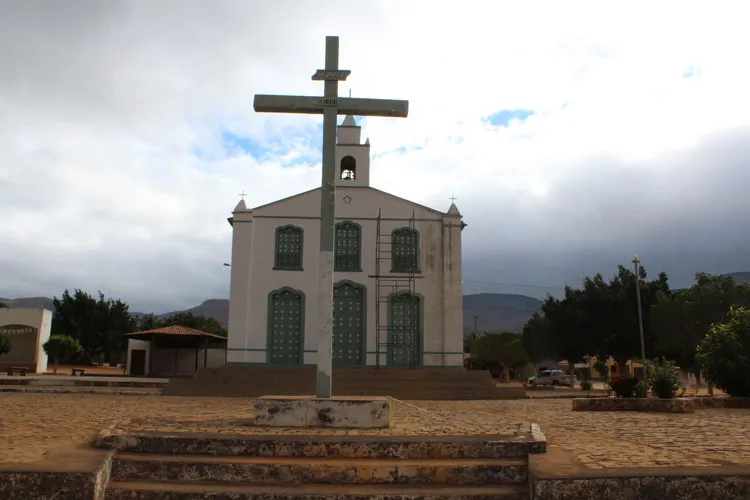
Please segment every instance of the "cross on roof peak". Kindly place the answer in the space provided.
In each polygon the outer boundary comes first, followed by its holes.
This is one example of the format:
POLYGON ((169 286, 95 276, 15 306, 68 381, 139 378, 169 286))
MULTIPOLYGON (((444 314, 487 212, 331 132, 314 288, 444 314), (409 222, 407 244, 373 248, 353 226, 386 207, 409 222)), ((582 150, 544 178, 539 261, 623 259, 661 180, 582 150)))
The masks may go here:
POLYGON ((453 202, 451 203, 455 203, 455 202, 457 199, 453 194, 449 199, 453 202))
POLYGON ((244 200, 244 197, 248 194, 244 192, 244 189, 242 192, 237 195, 241 196, 241 199, 244 200))

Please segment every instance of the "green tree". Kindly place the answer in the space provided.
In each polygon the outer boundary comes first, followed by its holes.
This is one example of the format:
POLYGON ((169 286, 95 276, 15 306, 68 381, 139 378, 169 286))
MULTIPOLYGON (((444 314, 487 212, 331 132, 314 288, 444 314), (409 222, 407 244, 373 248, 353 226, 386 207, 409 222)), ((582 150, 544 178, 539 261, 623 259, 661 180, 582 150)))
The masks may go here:
POLYGON ((141 316, 136 319, 136 330, 140 332, 141 331, 145 331, 155 329, 163 326, 158 317, 154 313, 150 313, 141 316))
POLYGON ((0 302, 0 308, 9 308, 9 305, 5 303, 0 302))
POLYGON ((534 313, 524 326, 521 333, 521 341, 530 363, 534 364, 536 373, 536 366, 543 361, 557 357, 555 341, 550 334, 550 326, 546 317, 538 313, 534 313))
POLYGON ((706 273, 696 273, 695 282, 690 288, 672 293, 661 293, 650 314, 657 339, 655 351, 676 361, 683 370, 692 372, 700 382, 700 367, 696 360, 696 350, 708 333, 712 325, 726 322, 732 307, 750 306, 750 284, 737 284, 730 276, 713 275, 706 273))
POLYGON ((732 308, 729 312, 727 321, 713 325, 697 350, 696 358, 702 369, 707 380, 733 397, 750 397, 750 349, 750 308, 732 308))
POLYGON ((470 347, 471 343, 483 335, 477 332, 471 332, 469 335, 464 338, 464 353, 470 353, 470 347))
POLYGON ((523 347, 521 334, 513 332, 504 332, 502 333, 488 333, 472 341, 470 345, 470 351, 473 359, 488 367, 493 366, 501 366, 507 369, 523 367, 528 363, 528 358, 523 347))
POLYGON ((0 356, 4 356, 11 352, 12 347, 11 342, 9 336, 0 333, 0 356))
POLYGON ((220 325, 218 321, 213 318, 200 315, 194 315, 189 312, 181 312, 173 315, 159 321, 161 327, 165 326, 178 325, 221 336, 227 337, 227 330, 220 325))
POLYGON ((68 335, 53 335, 43 344, 43 348, 46 354, 53 359, 54 366, 53 373, 57 375, 58 366, 60 360, 72 358, 77 355, 82 351, 82 347, 78 340, 68 335))
POLYGON ((107 299, 100 291, 97 299, 79 289, 75 289, 73 295, 66 289, 59 300, 56 296, 53 301, 55 309, 51 331, 52 335, 65 334, 77 339, 83 348, 83 352, 88 359, 103 357, 105 362, 110 362, 113 355, 125 349, 126 345, 126 339, 123 334, 135 331, 135 322, 129 312, 129 306, 119 299, 107 299))

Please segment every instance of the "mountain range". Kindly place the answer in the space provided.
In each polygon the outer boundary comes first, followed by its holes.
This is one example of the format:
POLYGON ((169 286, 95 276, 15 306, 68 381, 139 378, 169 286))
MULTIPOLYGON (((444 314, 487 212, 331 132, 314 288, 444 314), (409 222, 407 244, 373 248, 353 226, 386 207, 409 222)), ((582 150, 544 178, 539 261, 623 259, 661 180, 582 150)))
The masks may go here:
MULTIPOLYGON (((463 296, 464 327, 465 336, 475 330, 483 332, 520 331, 523 326, 532 314, 540 310, 542 303, 539 299, 523 295, 511 294, 484 293, 463 296)), ((156 315, 160 317, 165 317, 182 312, 189 312, 195 315, 201 315, 216 319, 223 327, 227 328, 228 320, 229 303, 228 299, 209 299, 198 305, 184 311, 174 311, 156 315)), ((0 297, 0 302, 16 308, 43 308, 54 310, 52 298, 44 297, 35 297, 8 299, 0 297)), ((750 272, 737 272, 727 274, 740 283, 750 283, 750 272)), ((133 312, 134 317, 144 314, 133 312)))

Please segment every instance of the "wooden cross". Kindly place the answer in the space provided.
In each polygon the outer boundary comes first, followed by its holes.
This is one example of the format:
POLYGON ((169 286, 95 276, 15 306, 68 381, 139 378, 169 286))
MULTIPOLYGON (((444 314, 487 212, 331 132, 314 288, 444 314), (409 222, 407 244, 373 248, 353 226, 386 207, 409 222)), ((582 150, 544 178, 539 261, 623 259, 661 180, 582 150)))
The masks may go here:
POLYGON ((457 198, 453 195, 449 198, 452 202, 452 203, 456 203, 455 202, 457 198))
POLYGON ((237 195, 241 196, 241 199, 244 200, 244 197, 248 194, 244 192, 244 189, 242 192, 237 195))
POLYGON ((318 336, 316 394, 320 398, 331 398, 333 303, 333 278, 335 223, 335 183, 336 179, 335 158, 337 115, 404 117, 408 116, 408 101, 343 97, 338 97, 338 81, 345 81, 351 71, 339 69, 339 40, 337 36, 326 36, 325 68, 317 70, 311 79, 317 81, 324 81, 324 93, 323 97, 270 95, 255 95, 253 106, 256 112, 323 114, 323 130, 320 247, 318 266, 319 295, 318 299, 320 331, 318 336))

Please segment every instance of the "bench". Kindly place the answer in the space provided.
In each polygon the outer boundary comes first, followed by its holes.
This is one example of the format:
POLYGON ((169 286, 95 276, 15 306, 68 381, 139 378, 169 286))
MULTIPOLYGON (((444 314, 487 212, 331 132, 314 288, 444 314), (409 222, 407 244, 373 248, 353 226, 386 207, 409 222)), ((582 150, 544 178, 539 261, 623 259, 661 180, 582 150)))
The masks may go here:
POLYGON ((8 376, 12 376, 18 374, 22 376, 26 376, 28 368, 24 367, 10 367, 7 372, 8 376))
POLYGON ((77 369, 73 368, 72 371, 72 376, 76 376, 76 373, 79 373, 82 377, 84 374, 85 370, 83 369, 77 369))

